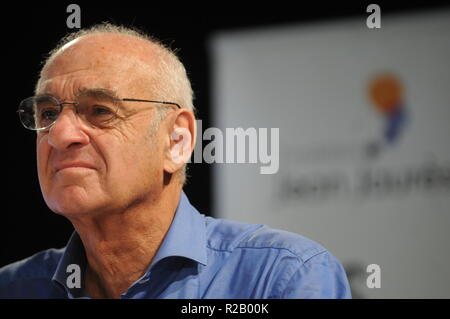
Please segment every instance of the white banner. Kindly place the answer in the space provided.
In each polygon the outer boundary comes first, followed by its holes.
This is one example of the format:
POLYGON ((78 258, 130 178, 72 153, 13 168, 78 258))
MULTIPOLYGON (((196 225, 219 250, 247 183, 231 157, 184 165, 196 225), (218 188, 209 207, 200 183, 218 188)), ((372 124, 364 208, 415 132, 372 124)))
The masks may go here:
POLYGON ((214 76, 214 126, 225 132, 227 128, 279 128, 279 170, 273 174, 261 174, 260 165, 229 163, 214 164, 215 212, 220 217, 267 225, 301 234, 319 242, 340 259, 348 273, 354 297, 365 298, 415 298, 450 297, 450 230, 450 11, 381 16, 381 28, 368 29, 365 16, 326 23, 314 23, 216 34, 211 40, 214 76), (370 285, 373 264, 379 266, 380 280, 377 285, 370 285))

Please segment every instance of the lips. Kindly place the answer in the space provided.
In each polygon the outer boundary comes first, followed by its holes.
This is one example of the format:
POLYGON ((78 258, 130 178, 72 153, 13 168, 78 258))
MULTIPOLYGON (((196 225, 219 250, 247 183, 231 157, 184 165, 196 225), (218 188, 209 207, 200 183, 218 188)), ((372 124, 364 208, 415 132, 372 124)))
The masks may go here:
POLYGON ((79 161, 73 161, 71 162, 62 162, 55 165, 55 171, 57 172, 64 169, 71 168, 83 168, 94 169, 96 168, 92 165, 88 163, 79 161))

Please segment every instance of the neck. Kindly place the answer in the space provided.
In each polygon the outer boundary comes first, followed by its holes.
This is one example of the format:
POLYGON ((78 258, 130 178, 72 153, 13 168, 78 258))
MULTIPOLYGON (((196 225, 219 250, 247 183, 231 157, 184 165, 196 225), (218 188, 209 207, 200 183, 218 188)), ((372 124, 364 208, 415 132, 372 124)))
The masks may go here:
POLYGON ((136 281, 143 276, 157 252, 172 222, 180 196, 181 189, 164 189, 156 198, 145 200, 119 213, 112 213, 96 214, 95 217, 85 216, 76 220, 71 220, 84 245, 87 259, 87 265, 85 277, 85 289, 92 298, 118 298, 136 281))

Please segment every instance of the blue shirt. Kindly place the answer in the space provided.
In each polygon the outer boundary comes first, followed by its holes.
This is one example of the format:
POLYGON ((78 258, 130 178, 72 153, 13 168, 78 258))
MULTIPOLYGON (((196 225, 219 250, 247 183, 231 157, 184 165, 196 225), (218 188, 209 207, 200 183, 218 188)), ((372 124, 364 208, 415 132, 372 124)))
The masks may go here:
MULTIPOLYGON (((174 218, 161 246, 144 275, 122 294, 121 298, 237 298, 241 299, 256 298, 351 298, 351 293, 344 269, 337 259, 320 245, 302 236, 284 231, 275 230, 263 225, 255 225, 208 217, 200 214, 190 203, 183 191, 174 218)), ((0 268, 0 298, 88 298, 83 289, 83 273, 86 266, 86 259, 83 244, 78 234, 74 232, 65 248, 44 250, 28 258, 0 268), (79 265, 81 288, 74 287, 74 271, 71 264, 79 265)))

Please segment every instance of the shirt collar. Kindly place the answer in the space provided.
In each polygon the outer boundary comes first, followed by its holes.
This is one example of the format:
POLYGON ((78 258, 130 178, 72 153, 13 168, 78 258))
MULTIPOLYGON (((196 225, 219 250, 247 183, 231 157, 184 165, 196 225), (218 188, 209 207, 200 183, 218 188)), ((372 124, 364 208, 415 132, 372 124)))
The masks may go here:
POLYGON ((63 254, 58 264, 55 272, 52 278, 52 280, 57 282, 62 285, 67 292, 74 290, 67 287, 67 280, 73 271, 68 265, 75 265, 79 266, 81 281, 79 281, 83 284, 86 265, 86 258, 83 244, 78 234, 74 231, 71 236, 67 244, 63 254))
MULTIPOLYGON (((146 273, 157 263, 163 259, 174 256, 183 257, 193 260, 201 264, 206 265, 207 261, 206 246, 206 227, 204 217, 190 203, 185 193, 181 191, 180 199, 171 225, 157 253, 153 259, 146 273)), ((82 284, 84 281, 84 274, 86 266, 86 258, 84 248, 81 240, 78 234, 74 231, 68 242, 52 279, 62 285, 66 290, 70 289, 66 286, 67 278, 70 274, 67 269, 69 265, 74 264, 80 266, 82 284)))
POLYGON ((206 240, 206 228, 204 216, 199 213, 190 203, 185 193, 182 190, 179 203, 172 223, 157 253, 153 259, 149 269, 161 260, 167 257, 176 256, 188 258, 204 265, 207 265, 206 240))

